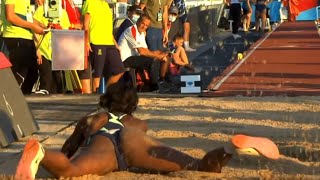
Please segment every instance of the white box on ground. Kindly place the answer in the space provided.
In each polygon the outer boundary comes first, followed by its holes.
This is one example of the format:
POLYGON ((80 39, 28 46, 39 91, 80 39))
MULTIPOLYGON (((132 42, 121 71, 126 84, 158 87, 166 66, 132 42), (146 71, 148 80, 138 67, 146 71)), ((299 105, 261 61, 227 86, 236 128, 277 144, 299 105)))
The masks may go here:
POLYGON ((201 86, 196 86, 196 82, 200 82, 201 80, 201 76, 199 75, 181 75, 180 78, 181 82, 185 82, 185 87, 181 87, 181 93, 201 93, 201 86))
POLYGON ((51 30, 52 34, 52 70, 83 70, 84 68, 85 46, 84 39, 85 35, 83 30, 51 30))

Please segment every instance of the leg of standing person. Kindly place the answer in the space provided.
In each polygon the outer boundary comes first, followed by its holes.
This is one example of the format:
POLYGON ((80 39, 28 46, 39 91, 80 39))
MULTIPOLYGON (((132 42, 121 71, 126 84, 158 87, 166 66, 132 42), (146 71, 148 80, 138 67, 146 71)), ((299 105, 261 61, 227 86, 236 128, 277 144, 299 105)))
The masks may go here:
POLYGON ((21 88, 22 92, 24 92, 24 94, 28 94, 32 93, 33 88, 35 83, 37 82, 38 78, 38 67, 37 69, 36 65, 37 64, 33 65, 28 68, 28 72, 24 82, 21 88))
POLYGON ((53 94, 60 93, 65 93, 66 85, 65 75, 65 71, 58 70, 56 71, 52 71, 52 88, 51 90, 53 94))
POLYGON ((37 60, 35 46, 33 41, 31 40, 24 39, 18 38, 4 38, 4 40, 9 52, 9 59, 12 64, 12 68, 11 68, 17 82, 21 89, 24 94, 28 94, 31 93, 33 85, 37 80, 38 76, 37 65, 37 60))
POLYGON ((39 74, 40 80, 39 93, 45 94, 49 94, 53 93, 52 88, 52 83, 53 79, 51 67, 51 61, 47 59, 43 56, 42 57, 42 64, 38 65, 39 74))
POLYGON ((264 8, 261 13, 260 15, 261 21, 261 31, 264 32, 265 31, 266 23, 266 16, 267 10, 268 9, 264 8))
POLYGON ((247 32, 250 28, 251 21, 252 11, 252 10, 248 10, 250 11, 246 14, 245 20, 246 18, 246 25, 245 23, 246 30, 247 32))
POLYGON ((234 3, 236 4, 231 4, 230 7, 230 13, 233 19, 232 28, 232 32, 234 39, 241 38, 240 34, 239 36, 238 34, 238 30, 240 26, 241 22, 241 4, 239 3, 234 3))
POLYGON ((260 4, 256 4, 255 19, 256 31, 259 32, 261 28, 260 24, 261 16, 261 5, 260 4))
POLYGON ((99 87, 100 83, 100 79, 103 73, 103 70, 106 62, 106 58, 111 59, 111 58, 109 55, 107 58, 106 45, 97 45, 91 44, 92 52, 90 52, 90 58, 92 65, 92 86, 93 88, 92 92, 95 93, 99 87))
MULTIPOLYGON (((111 46, 107 46, 106 51, 105 63, 104 65, 110 73, 111 71, 111 75, 108 79, 106 85, 106 87, 119 81, 123 74, 124 74, 125 70, 123 63, 120 56, 119 50, 113 45, 111 46)), ((102 72, 101 73, 102 75, 102 72)))
POLYGON ((148 49, 152 51, 159 50, 164 50, 162 41, 163 37, 162 33, 162 29, 160 28, 149 27, 147 31, 146 40, 146 41, 148 45, 148 49))
MULTIPOLYGON (((188 22, 187 18, 183 24, 184 30, 183 36, 184 38, 184 47, 186 51, 191 52, 196 51, 196 49, 191 48, 190 45, 190 22, 188 22)), ((183 15, 186 16, 187 16, 187 14, 183 15)))
MULTIPOLYGON (((162 33, 162 29, 157 28, 149 27, 147 31, 146 40, 148 45, 148 49, 152 51, 158 50, 162 50, 163 49, 162 38, 163 38, 162 33)), ((160 62, 158 61, 153 61, 153 63, 151 69, 152 74, 151 77, 151 91, 157 90, 158 88, 157 82, 160 77, 160 62)))
POLYGON ((86 94, 90 94, 92 93, 91 78, 92 74, 91 76, 91 60, 90 58, 92 57, 89 57, 88 67, 86 69, 82 70, 78 70, 77 72, 79 76, 80 81, 82 86, 82 93, 86 94))

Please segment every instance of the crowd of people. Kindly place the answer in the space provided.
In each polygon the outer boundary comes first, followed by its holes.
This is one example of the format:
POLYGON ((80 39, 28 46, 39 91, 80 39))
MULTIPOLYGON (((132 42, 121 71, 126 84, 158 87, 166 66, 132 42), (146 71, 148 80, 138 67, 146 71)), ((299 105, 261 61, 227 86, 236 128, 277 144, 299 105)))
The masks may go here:
MULTIPOLYGON (((232 20, 232 34, 234 39, 241 38, 241 37, 238 33, 239 30, 242 30, 246 32, 252 30, 259 32, 263 32, 262 33, 266 31, 267 24, 269 15, 270 7, 269 9, 268 4, 274 0, 223 0, 229 10, 230 9, 229 15, 229 19, 232 20), (255 20, 253 26, 251 26, 251 19, 253 13, 255 20), (255 8, 255 11, 252 10, 255 8)), ((289 21, 295 21, 296 17, 299 13, 290 9, 297 9, 293 6, 298 2, 287 0, 281 0, 279 3, 288 10, 288 17, 287 17, 289 21)), ((279 7, 280 9, 280 4, 279 7)))
POLYGON ((87 61, 88 66, 83 70, 76 71, 81 83, 81 93, 96 93, 102 82, 101 78, 105 79, 106 87, 119 81, 123 81, 123 75, 128 68, 135 69, 137 73, 144 72, 150 77, 146 83, 150 91, 156 91, 160 89, 167 90, 170 86, 170 71, 168 71, 170 65, 174 64, 177 68, 186 67, 190 70, 192 69, 185 52, 184 57, 177 61, 176 51, 170 51, 168 34, 171 23, 178 19, 180 20, 184 28, 183 39, 183 45, 184 51, 195 51, 189 45, 189 39, 190 25, 188 21, 186 8, 183 0, 176 1, 168 0, 161 0, 157 1, 143 0, 137 5, 129 6, 127 15, 128 17, 114 33, 113 20, 113 14, 112 10, 107 2, 103 0, 90 0, 84 1, 81 10, 76 6, 72 0, 62 0, 62 11, 59 17, 54 18, 45 16, 45 9, 44 0, 36 0, 36 9, 33 14, 29 1, 18 1, 6 0, 1 5, 5 11, 2 15, 3 25, 3 38, 9 52, 9 58, 12 64, 12 70, 19 85, 24 94, 36 93, 41 94, 45 94, 60 93, 65 85, 65 75, 63 71, 52 71, 52 52, 51 35, 50 28, 58 29, 81 30, 85 30, 85 54, 84 61, 87 61), (38 87, 34 84, 40 84, 38 87))
MULTIPOLYGON (((85 30, 85 54, 84 61, 87 65, 84 70, 78 70, 75 74, 79 77, 81 84, 80 93, 96 93, 102 83, 106 82, 106 87, 119 81, 123 81, 123 76, 129 68, 135 70, 137 77, 143 77, 144 83, 149 91, 168 91, 172 84, 169 77, 179 75, 181 67, 189 71, 195 70, 188 60, 187 52, 195 51, 190 45, 189 41, 190 29, 190 22, 184 0, 142 0, 128 8, 127 17, 114 33, 113 14, 108 2, 101 0, 85 0, 80 11, 71 0, 62 0, 62 13, 58 18, 44 17, 44 0, 36 0, 36 9, 33 14, 29 1, 11 0, 6 0, 1 5, 4 10, 2 14, 3 30, 2 36, 9 53, 9 58, 12 64, 12 71, 21 89, 24 94, 37 93, 41 94, 64 93, 63 88, 66 84, 65 79, 67 75, 62 71, 51 71, 52 61, 51 32, 46 31, 50 28, 60 29, 85 30), (178 21, 184 30, 169 38, 169 32, 174 21, 178 21)), ((251 20, 251 14, 255 13, 255 31, 265 32, 269 0, 224 0, 230 10, 230 14, 232 21, 232 32, 234 39, 241 38, 238 32, 241 28, 245 31, 249 31, 251 20), (255 12, 253 12, 253 6, 255 6, 255 12)), ((285 6, 293 6, 291 1, 282 1, 285 6)), ((294 20, 297 13, 289 13, 290 18, 294 20)))

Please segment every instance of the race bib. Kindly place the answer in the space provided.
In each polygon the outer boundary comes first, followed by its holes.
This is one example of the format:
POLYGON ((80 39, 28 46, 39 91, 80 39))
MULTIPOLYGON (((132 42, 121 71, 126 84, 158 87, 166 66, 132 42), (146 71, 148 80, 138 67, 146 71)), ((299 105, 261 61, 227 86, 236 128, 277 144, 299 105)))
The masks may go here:
POLYGON ((26 20, 29 22, 33 23, 33 17, 31 13, 29 11, 26 15, 26 20))
POLYGON ((163 15, 161 11, 161 9, 157 14, 157 21, 162 21, 162 15, 163 15))

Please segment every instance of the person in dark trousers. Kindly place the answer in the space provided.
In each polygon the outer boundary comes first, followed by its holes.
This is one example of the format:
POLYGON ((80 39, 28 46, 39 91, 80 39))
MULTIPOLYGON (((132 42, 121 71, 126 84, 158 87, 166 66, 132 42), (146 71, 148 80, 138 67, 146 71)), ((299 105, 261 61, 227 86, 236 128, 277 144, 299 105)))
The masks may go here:
POLYGON ((150 78, 151 82, 150 86, 158 85, 160 91, 169 91, 170 86, 166 83, 165 79, 168 68, 169 63, 169 57, 167 52, 162 51, 158 50, 154 51, 150 50, 146 42, 146 32, 150 25, 151 21, 150 17, 145 14, 140 16, 138 20, 137 24, 130 27, 125 30, 120 37, 119 42, 119 46, 121 50, 121 58, 125 66, 136 69, 139 71, 147 70, 151 76, 150 78), (160 69, 156 71, 152 71, 152 67, 156 62, 160 62, 160 69))
POLYGON ((36 49, 33 39, 33 33, 40 34, 45 34, 44 30, 46 26, 33 19, 29 0, 4 0, 1 4, 1 9, 6 11, 2 13, 3 27, 3 36, 5 44, 9 52, 9 59, 12 65, 12 71, 19 86, 24 94, 30 94, 34 85, 37 80, 38 76, 37 62, 36 49))
POLYGON ((279 152, 277 146, 270 140, 266 138, 237 135, 233 136, 228 144, 210 151, 206 155, 201 158, 196 158, 175 149, 162 143, 146 134, 147 128, 145 121, 136 118, 131 114, 136 110, 138 103, 138 97, 135 89, 130 85, 119 83, 114 83, 108 87, 106 94, 101 96, 99 104, 102 109, 95 112, 85 117, 79 121, 74 131, 64 144, 61 152, 44 149, 38 140, 32 139, 26 144, 22 155, 16 170, 15 179, 34 179, 40 163, 51 173, 56 177, 76 177, 89 174, 103 175, 113 171, 125 171, 132 167, 139 168, 156 172, 166 173, 183 170, 200 171, 221 173, 222 168, 226 165, 238 148, 244 150, 251 146, 268 158, 275 159, 279 158, 279 152))
MULTIPOLYGON (((59 92, 62 92, 62 87, 60 87, 60 82, 62 84, 62 76, 60 71, 52 71, 52 46, 51 41, 53 33, 49 32, 43 36, 35 36, 37 39, 36 43, 38 48, 37 51, 37 56, 39 75, 39 81, 40 83, 39 90, 35 91, 36 94, 50 94, 59 92)), ((37 6, 38 6, 33 16, 34 19, 48 26, 52 26, 49 23, 51 19, 44 16, 44 0, 36 0, 37 6)), ((68 17, 67 12, 63 9, 61 16, 55 21, 59 21, 58 25, 63 29, 67 29, 71 26, 68 17)))
POLYGON ((242 37, 238 34, 238 30, 241 24, 241 4, 242 0, 225 0, 225 1, 230 7, 230 16, 231 16, 233 21, 232 26, 232 34, 234 39, 237 39, 242 37))

